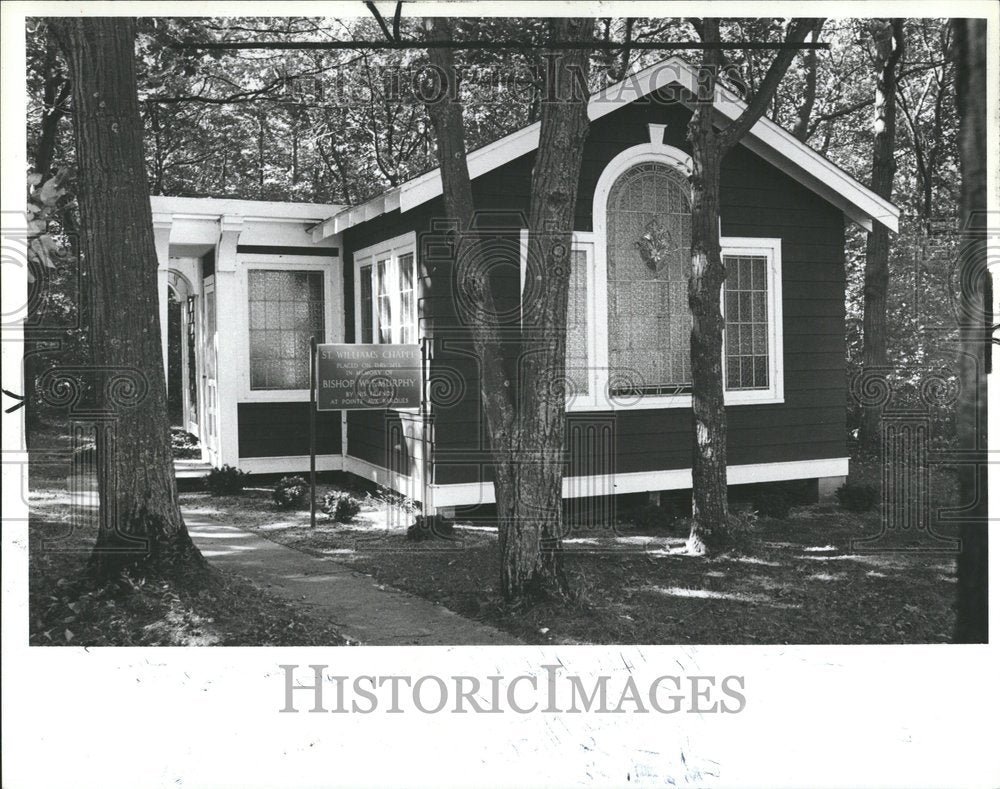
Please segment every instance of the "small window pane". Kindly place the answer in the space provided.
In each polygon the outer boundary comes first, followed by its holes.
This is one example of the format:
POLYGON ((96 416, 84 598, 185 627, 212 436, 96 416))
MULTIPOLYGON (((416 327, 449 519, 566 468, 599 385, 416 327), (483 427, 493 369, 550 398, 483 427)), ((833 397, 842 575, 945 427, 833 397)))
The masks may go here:
POLYGON ((410 343, 414 342, 416 321, 414 298, 413 267, 414 257, 412 253, 405 253, 398 258, 397 265, 399 276, 400 310, 400 343, 410 343))
POLYGON ((724 256, 727 273, 725 284, 726 356, 726 388, 730 390, 768 389, 769 385, 769 319, 767 305, 767 258, 760 256, 724 256))
POLYGON ((400 256, 398 261, 400 281, 400 290, 412 290, 413 286, 413 253, 408 253, 400 256))
POLYGON ((392 343, 393 318, 389 277, 389 270, 390 258, 377 261, 375 268, 376 290, 376 312, 379 343, 392 343))
POLYGON ((250 327, 251 389, 304 389, 309 387, 309 341, 314 335, 318 343, 324 342, 325 336, 323 273, 316 271, 282 271, 252 270, 248 273, 250 327))
POLYGON ((360 342, 368 344, 373 343, 373 298, 372 265, 361 266, 359 271, 360 301, 360 313, 361 333, 360 342))

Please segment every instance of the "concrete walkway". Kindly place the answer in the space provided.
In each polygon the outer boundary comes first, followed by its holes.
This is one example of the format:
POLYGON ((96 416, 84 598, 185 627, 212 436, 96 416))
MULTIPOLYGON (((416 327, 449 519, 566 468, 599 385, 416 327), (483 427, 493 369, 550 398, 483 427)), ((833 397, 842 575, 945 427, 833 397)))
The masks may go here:
POLYGON ((506 645, 522 643, 515 638, 497 629, 462 617, 444 607, 395 589, 378 585, 373 578, 330 560, 311 556, 226 524, 203 514, 184 511, 185 523, 195 543, 213 565, 245 576, 275 595, 293 602, 311 614, 333 623, 345 637, 362 644, 379 645, 506 645))

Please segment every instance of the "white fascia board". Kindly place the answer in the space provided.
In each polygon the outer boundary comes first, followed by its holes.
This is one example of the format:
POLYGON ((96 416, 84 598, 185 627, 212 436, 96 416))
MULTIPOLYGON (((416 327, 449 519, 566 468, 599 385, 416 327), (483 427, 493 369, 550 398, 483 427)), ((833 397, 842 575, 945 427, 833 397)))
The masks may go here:
POLYGON ((337 213, 343 209, 343 205, 329 204, 317 204, 229 199, 162 196, 150 196, 151 209, 155 213, 187 215, 191 217, 204 216, 218 217, 223 215, 244 217, 250 219, 280 219, 294 221, 318 221, 337 213))
MULTIPOLYGON (((792 135, 769 119, 762 117, 741 141, 747 148, 838 207, 853 220, 870 231, 875 220, 893 232, 898 232, 899 209, 892 203, 880 197, 820 154, 798 140, 792 135)), ((716 110, 730 120, 736 119, 746 106, 745 102, 720 87, 720 92, 727 94, 722 101, 716 100, 716 110)))
MULTIPOLYGON (((540 138, 540 122, 536 122, 469 154, 467 160, 470 178, 474 179, 521 156, 537 149, 540 138)), ((407 211, 442 194, 442 183, 439 167, 409 182, 400 186, 400 212, 407 211)))
MULTIPOLYGON (((839 208, 851 219, 870 231, 873 220, 878 222, 898 233, 899 208, 880 197, 821 155, 767 118, 761 118, 741 141, 748 148, 839 208)), ((593 95, 588 102, 588 117, 594 121, 669 84, 678 84, 694 93, 697 82, 697 69, 678 57, 673 57, 633 74, 593 95)), ((442 194, 440 170, 436 168, 386 193, 393 196, 378 211, 378 198, 363 205, 375 209, 373 214, 345 209, 337 216, 332 216, 314 229, 314 240, 318 240, 388 211, 396 210, 395 200, 398 196, 398 209, 403 213, 442 194)), ((540 138, 540 122, 536 122, 469 154, 468 163, 470 178, 475 178, 536 149, 540 138)), ((742 99, 722 85, 717 85, 716 110, 724 119, 733 120, 748 106, 742 99)))

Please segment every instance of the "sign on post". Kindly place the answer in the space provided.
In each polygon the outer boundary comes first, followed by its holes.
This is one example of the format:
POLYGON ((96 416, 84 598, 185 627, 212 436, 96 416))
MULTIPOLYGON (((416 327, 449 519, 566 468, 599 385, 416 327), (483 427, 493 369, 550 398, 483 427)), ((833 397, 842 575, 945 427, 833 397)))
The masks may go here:
POLYGON ((384 344, 323 344, 317 346, 316 365, 316 410, 352 410, 420 407, 421 402, 422 364, 420 345, 384 344))

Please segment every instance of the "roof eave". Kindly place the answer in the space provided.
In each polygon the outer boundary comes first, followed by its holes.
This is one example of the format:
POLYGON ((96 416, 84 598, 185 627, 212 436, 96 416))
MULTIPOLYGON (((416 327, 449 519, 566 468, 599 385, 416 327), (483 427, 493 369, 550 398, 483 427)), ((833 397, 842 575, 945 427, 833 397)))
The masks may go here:
MULTIPOLYGON (((875 221, 898 233, 899 208, 879 196, 775 123, 762 117, 740 141, 749 149, 783 170, 844 212, 850 219, 870 231, 875 221)), ((313 228, 313 240, 318 241, 392 210, 407 211, 441 195, 442 185, 438 167, 360 205, 346 208, 313 228)), ((629 76, 590 97, 588 104, 588 116, 593 121, 666 85, 677 84, 694 93, 698 74, 693 66, 675 56, 629 76)), ((469 154, 467 159, 471 178, 475 178, 536 149, 539 143, 540 123, 535 122, 469 154)), ((733 120, 746 108, 746 102, 724 86, 717 85, 716 108, 723 118, 733 120)))

